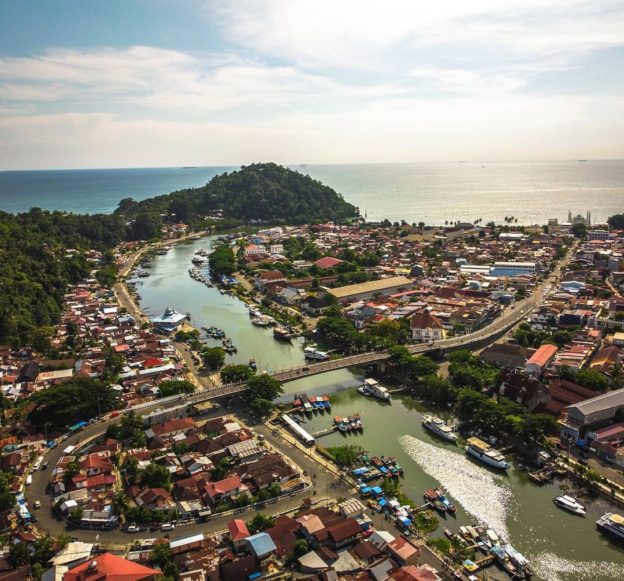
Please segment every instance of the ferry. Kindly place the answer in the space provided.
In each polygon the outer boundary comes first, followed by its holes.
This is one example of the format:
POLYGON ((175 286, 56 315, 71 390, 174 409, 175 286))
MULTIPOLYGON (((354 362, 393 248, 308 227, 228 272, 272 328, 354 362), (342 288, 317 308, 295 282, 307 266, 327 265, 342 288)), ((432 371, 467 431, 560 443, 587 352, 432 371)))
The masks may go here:
POLYGON ((204 265, 208 263, 209 260, 208 257, 202 255, 197 253, 195 253, 190 261, 194 264, 200 265, 204 265))
POLYGON ((369 378, 364 380, 364 384, 357 388, 358 393, 385 401, 389 401, 391 398, 389 391, 384 387, 379 384, 375 379, 369 378))
POLYGON ((450 427, 445 424, 443 420, 438 417, 434 417, 430 415, 426 415, 422 417, 422 423, 423 427, 444 440, 451 442, 456 442, 458 438, 457 434, 454 433, 450 427))
POLYGON ((602 531, 607 533, 624 542, 624 516, 616 513, 605 513, 596 523, 598 528, 602 531))
POLYGON ((304 355, 306 359, 309 359, 321 361, 329 359, 329 355, 327 352, 321 351, 313 347, 305 347, 304 350, 304 355))
POLYGON ((578 515, 582 516, 586 516, 586 511, 585 507, 581 504, 574 498, 570 496, 566 495, 562 495, 555 498, 553 501, 557 506, 563 509, 578 515))
POLYGON ((492 467, 504 470, 508 469, 510 465, 505 459, 503 454, 478 438, 474 437, 468 438, 468 444, 465 448, 466 452, 470 455, 484 463, 492 467))
POLYGON ((262 327, 266 327, 271 325, 275 322, 273 318, 263 315, 258 316, 251 317, 251 323, 256 326, 262 327))

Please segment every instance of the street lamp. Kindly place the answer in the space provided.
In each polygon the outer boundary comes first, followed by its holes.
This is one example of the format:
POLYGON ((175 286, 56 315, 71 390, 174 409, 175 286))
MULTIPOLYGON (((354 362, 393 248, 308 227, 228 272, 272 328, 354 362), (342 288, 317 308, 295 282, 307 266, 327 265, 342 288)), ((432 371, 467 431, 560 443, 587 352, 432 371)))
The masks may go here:
POLYGON ((47 446, 48 439, 47 438, 47 426, 51 424, 51 422, 45 422, 43 428, 44 426, 44 438, 47 446))

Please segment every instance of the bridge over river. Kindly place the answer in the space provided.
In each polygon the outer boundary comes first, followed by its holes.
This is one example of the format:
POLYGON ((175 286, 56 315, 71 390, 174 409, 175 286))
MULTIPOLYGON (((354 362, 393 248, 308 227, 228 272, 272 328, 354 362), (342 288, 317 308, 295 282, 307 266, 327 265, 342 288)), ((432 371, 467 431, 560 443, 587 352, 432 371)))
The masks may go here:
MULTIPOLYGON (((485 327, 472 333, 427 344, 423 343, 406 346, 410 353, 417 355, 424 355, 428 353, 449 351, 459 349, 474 349, 488 345, 524 319, 539 303, 543 297, 542 292, 534 292, 530 297, 509 309, 485 327)), ((370 365, 385 361, 389 356, 388 351, 371 351, 285 369, 272 371, 270 375, 279 381, 287 382, 315 375, 350 367, 370 365)), ((245 390, 245 382, 225 385, 201 391, 184 398, 189 403, 196 403, 237 394, 245 390)))

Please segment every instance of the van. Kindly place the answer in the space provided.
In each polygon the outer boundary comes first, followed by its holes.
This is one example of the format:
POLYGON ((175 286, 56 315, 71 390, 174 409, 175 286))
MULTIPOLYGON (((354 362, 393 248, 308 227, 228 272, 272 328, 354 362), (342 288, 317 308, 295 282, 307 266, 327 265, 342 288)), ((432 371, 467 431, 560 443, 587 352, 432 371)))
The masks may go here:
POLYGON ((166 531, 170 531, 174 530, 175 526, 173 523, 163 523, 161 526, 161 531, 165 532, 166 531))

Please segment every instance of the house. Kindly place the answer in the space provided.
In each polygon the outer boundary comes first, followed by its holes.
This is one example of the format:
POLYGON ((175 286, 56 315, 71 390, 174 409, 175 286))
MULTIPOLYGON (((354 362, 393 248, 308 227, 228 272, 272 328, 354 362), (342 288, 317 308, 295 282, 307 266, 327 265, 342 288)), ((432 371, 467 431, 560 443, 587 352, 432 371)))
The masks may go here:
POLYGON ((395 581, 442 581, 442 578, 434 568, 429 565, 421 565, 417 567, 411 564, 400 568, 400 569, 392 574, 391 579, 395 581))
POLYGON ((238 553, 246 547, 246 540, 250 535, 249 531, 244 521, 240 519, 233 519, 226 524, 230 535, 230 539, 236 552, 238 553))
POLYGON ((254 579, 259 579, 261 576, 261 567, 254 555, 248 555, 232 560, 223 560, 220 565, 221 569, 221 574, 223 581, 241 581, 254 579))
POLYGON ((481 357, 485 362, 500 368, 506 368, 511 369, 519 367, 524 367, 528 357, 528 352, 526 348, 521 346, 507 343, 495 343, 482 350, 481 357))
POLYGON ((538 407, 546 404, 550 399, 550 395, 548 390, 542 382, 534 376, 515 369, 502 372, 498 380, 496 389, 499 395, 503 396, 526 407, 529 412, 533 411, 538 407))
POLYGON ((320 316, 329 308, 330 304, 325 299, 314 296, 310 296, 301 301, 301 308, 302 312, 311 316, 320 316))
POLYGON ((329 544, 336 550, 355 543, 362 530, 359 524, 353 519, 347 518, 326 527, 326 530, 329 544))
POLYGON ((591 447, 599 458, 620 468, 624 468, 624 423, 620 422, 587 434, 587 438, 591 440, 591 447))
POLYGON ((146 436, 150 439, 155 437, 162 438, 172 437, 181 434, 186 433, 195 427, 195 421, 191 418, 181 418, 179 419, 172 419, 161 424, 150 426, 152 427, 145 431, 146 436))
POLYGON ((546 405, 546 411, 555 415, 559 416, 566 407, 572 404, 579 403, 588 399, 595 397, 596 392, 587 388, 578 385, 570 381, 557 378, 552 381, 548 387, 550 395, 550 400, 546 405))
POLYGON ((343 263, 344 261, 330 256, 326 256, 314 262, 314 265, 318 268, 324 270, 333 268, 343 263))
POLYGON ((621 349, 614 345, 610 345, 599 350, 595 355, 589 367, 593 370, 604 374, 605 375, 610 376, 613 371, 614 367, 622 361, 624 354, 621 349))
POLYGON ((396 538, 388 544, 388 551, 391 557, 403 565, 414 565, 417 563, 419 552, 418 548, 402 536, 396 538))
POLYGON ((281 272, 277 270, 269 270, 261 272, 256 278, 255 281, 255 286, 260 290, 264 291, 268 284, 278 283, 285 283, 286 279, 285 275, 281 272))
POLYGON ((446 335, 442 322, 435 316, 427 312, 414 314, 410 321, 410 327, 413 340, 422 342, 437 341, 444 339, 446 335))
POLYGON ((526 363, 525 368, 526 372, 538 377, 542 376, 557 354, 558 349, 556 345, 548 344, 544 344, 537 349, 536 351, 529 359, 526 363))
POLYGON ((66 572, 63 577, 63 581, 156 581, 157 577, 161 575, 161 572, 127 560, 109 553, 105 553, 98 556, 97 559, 90 560, 66 572))
POLYGON ((270 535, 265 532, 261 532, 246 538, 246 541, 250 551, 262 565, 277 555, 277 548, 270 535))
POLYGON ((394 276, 373 281, 333 288, 327 291, 332 295, 341 303, 346 303, 355 300, 365 300, 373 298, 377 296, 385 296, 393 294, 401 290, 406 290, 411 288, 415 285, 412 280, 404 276, 394 276))
POLYGON ((613 419, 618 409, 624 407, 624 389, 620 389, 605 393, 579 403, 571 405, 566 408, 567 417, 561 421, 562 425, 562 435, 566 437, 580 438, 582 429, 594 426, 605 425, 613 419))
POLYGON ((227 500, 242 494, 249 495, 248 487, 242 483, 238 476, 234 476, 219 481, 206 483, 203 490, 205 496, 211 505, 215 505, 220 502, 227 500))
POLYGON ((140 492, 134 499, 137 505, 145 507, 151 510, 170 510, 175 509, 175 505, 169 492, 163 488, 149 488, 140 492))

